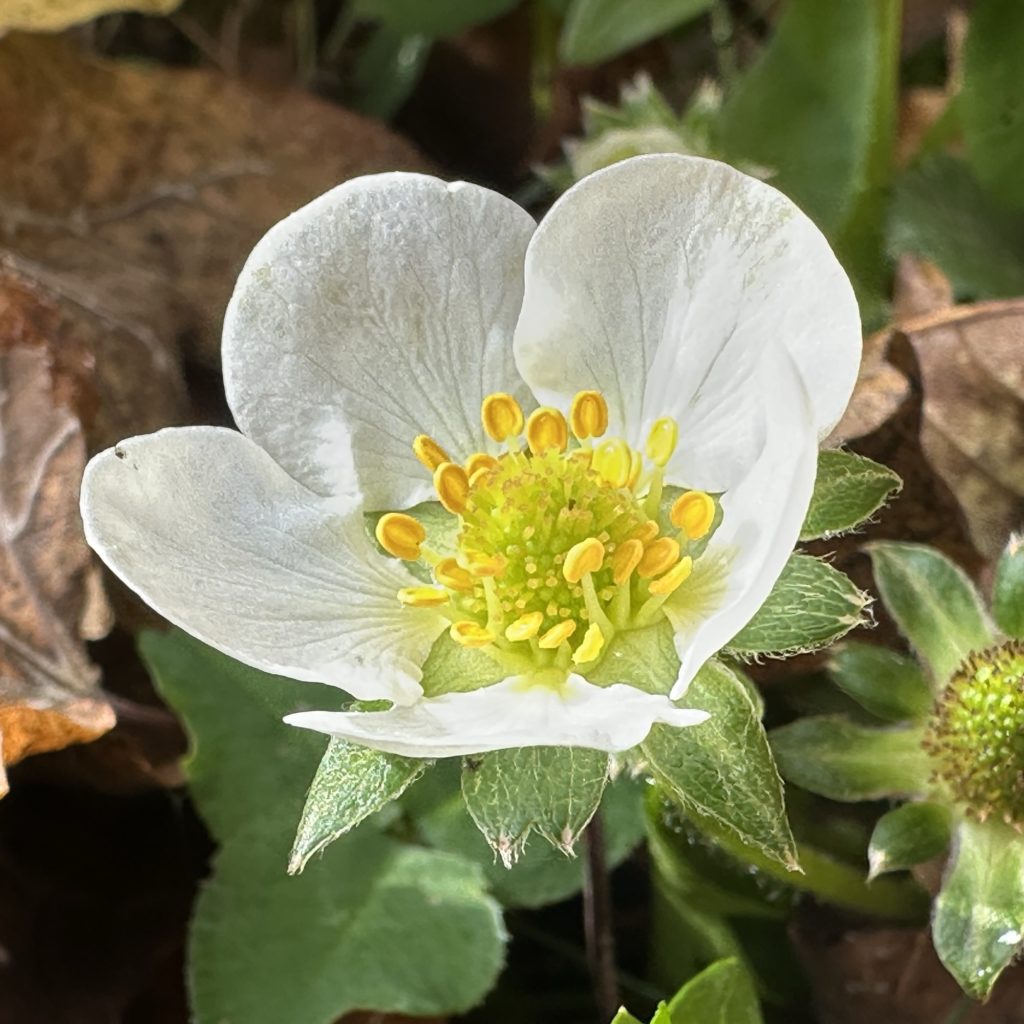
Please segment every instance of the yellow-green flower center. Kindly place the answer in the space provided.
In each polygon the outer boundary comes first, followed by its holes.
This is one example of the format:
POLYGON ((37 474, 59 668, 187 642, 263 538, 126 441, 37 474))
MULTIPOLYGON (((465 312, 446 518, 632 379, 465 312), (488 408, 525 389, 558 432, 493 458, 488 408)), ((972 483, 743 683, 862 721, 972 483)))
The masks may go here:
POLYGON ((406 513, 389 513, 379 520, 375 535, 384 549, 395 557, 429 563, 436 586, 404 588, 397 596, 405 605, 436 608, 451 619, 450 637, 463 646, 482 649, 515 670, 595 665, 616 631, 651 624, 665 601, 691 575, 693 548, 707 537, 718 517, 717 501, 702 491, 682 492, 663 515, 663 469, 676 447, 679 429, 667 416, 653 424, 643 456, 619 438, 602 439, 607 427, 607 406, 600 392, 579 392, 567 419, 551 407, 535 410, 527 421, 512 396, 497 393, 485 399, 480 416, 488 435, 505 447, 501 454, 472 453, 460 464, 425 434, 414 439, 413 451, 432 475, 440 504, 458 520, 455 553, 444 557, 426 547, 426 529, 406 513))
POLYGON ((993 815, 1018 828, 1024 827, 1024 646, 1016 641, 973 654, 959 667, 936 704, 927 728, 924 744, 933 762, 933 781, 946 787, 956 801, 964 804, 969 813, 982 821, 993 815))

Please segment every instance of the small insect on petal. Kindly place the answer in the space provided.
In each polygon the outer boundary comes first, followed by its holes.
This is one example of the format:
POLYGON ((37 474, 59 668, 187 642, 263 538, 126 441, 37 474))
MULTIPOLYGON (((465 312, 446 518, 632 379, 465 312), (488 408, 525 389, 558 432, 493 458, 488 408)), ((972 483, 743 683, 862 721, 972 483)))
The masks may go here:
POLYGON ((422 433, 414 439, 412 447, 416 457, 425 468, 432 472, 443 463, 451 461, 450 456, 434 439, 422 433))
POLYGON ((524 422, 523 412, 517 400, 509 394, 498 392, 484 398, 481 408, 481 422, 486 433, 495 441, 502 442, 522 433, 524 422))
POLYGON ((562 570, 563 575, 568 583, 578 583, 584 575, 600 570, 605 554, 605 548, 601 541, 593 536, 578 543, 571 548, 566 555, 562 570))
POLYGON ((408 514, 391 512, 384 515, 378 520, 375 529, 375 535, 378 542, 385 551, 394 557, 415 562, 420 556, 420 546, 426 538, 426 532, 421 523, 408 514))
POLYGON ((608 407, 604 396, 598 391, 581 391, 574 396, 570 411, 570 423, 573 434, 579 440, 602 436, 608 428, 608 407))
POLYGON ((648 545, 637 567, 638 575, 642 578, 647 579, 659 576, 678 561, 680 553, 680 546, 675 539, 668 537, 660 537, 648 545))
POLYGON ((566 620, 558 624, 550 629, 539 639, 538 644, 541 649, 554 649, 559 647, 561 643, 569 639, 573 634, 577 627, 577 623, 573 620, 566 620))
POLYGON ((527 444, 532 454, 541 455, 550 450, 564 452, 568 444, 568 426, 562 413, 552 407, 541 407, 532 412, 526 424, 527 444))
POLYGON ((670 517, 672 524, 683 531, 689 540, 699 540, 706 536, 715 518, 716 508, 714 500, 704 491, 687 491, 675 500, 670 511, 670 517))

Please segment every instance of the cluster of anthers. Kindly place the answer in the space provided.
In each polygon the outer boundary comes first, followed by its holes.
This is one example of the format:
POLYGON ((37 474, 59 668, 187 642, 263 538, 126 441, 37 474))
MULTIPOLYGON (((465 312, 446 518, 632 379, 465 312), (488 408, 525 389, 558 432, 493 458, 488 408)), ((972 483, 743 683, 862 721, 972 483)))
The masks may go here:
POLYGON ((397 599, 407 606, 436 608, 451 619, 450 637, 461 646, 482 650, 513 671, 594 666, 617 631, 650 625, 658 618, 662 605, 690 576, 696 551, 720 518, 716 498, 700 490, 683 491, 670 504, 664 496, 663 472, 678 443, 678 426, 670 416, 654 422, 642 454, 619 437, 606 437, 609 407, 600 391, 582 391, 574 397, 568 419, 553 407, 540 407, 525 418, 519 403, 505 392, 488 395, 481 405, 481 420, 487 435, 502 446, 501 454, 473 453, 461 465, 427 435, 416 436, 412 451, 431 474, 440 505, 458 519, 455 555, 443 556, 427 546, 427 532, 420 521, 406 512, 387 513, 378 520, 375 537, 386 552, 399 559, 425 562, 437 585, 403 588, 397 599))

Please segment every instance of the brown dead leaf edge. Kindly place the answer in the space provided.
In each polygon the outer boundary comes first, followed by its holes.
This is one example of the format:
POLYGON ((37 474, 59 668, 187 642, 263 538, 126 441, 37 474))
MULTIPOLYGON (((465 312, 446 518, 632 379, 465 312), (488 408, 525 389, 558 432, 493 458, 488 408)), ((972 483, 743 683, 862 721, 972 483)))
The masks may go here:
POLYGON ((88 660, 83 641, 105 635, 111 623, 98 568, 85 542, 77 506, 86 453, 82 425, 69 404, 78 386, 71 371, 58 363, 46 335, 55 328, 60 315, 22 284, 9 277, 0 277, 0 690, 0 796, 8 790, 4 767, 30 755, 94 739, 114 726, 115 716, 98 687, 98 669, 88 660))

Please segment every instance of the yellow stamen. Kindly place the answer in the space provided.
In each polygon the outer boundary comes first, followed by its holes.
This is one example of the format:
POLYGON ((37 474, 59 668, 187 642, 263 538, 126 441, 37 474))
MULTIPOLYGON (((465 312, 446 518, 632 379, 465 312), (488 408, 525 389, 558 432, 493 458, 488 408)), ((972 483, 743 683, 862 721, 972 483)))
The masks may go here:
POLYGON ((627 486, 629 479, 632 463, 630 449, 624 440, 620 438, 610 438, 595 448, 592 459, 592 468, 603 480, 613 487, 619 488, 627 486))
POLYGON ((627 481, 627 486, 631 489, 635 488, 641 472, 642 466, 642 459, 639 452, 635 450, 631 450, 630 455, 630 469, 627 481))
POLYGON ((450 628, 449 634, 453 640, 461 646, 468 648, 480 648, 488 646, 496 639, 493 633, 474 622, 465 620, 454 623, 450 628))
POLYGON ((668 595, 672 593, 690 576, 693 566, 693 559, 689 556, 685 556, 675 566, 658 578, 649 583, 649 590, 652 595, 668 595))
POLYGON ((432 472, 442 463, 451 461, 447 452, 432 438, 422 433, 414 439, 412 447, 415 456, 425 468, 432 472))
POLYGON ((462 513, 465 509, 469 493, 469 480, 465 470, 458 464, 450 462, 442 462, 434 471, 433 483, 440 502, 447 511, 457 515, 462 513))
POLYGON ((526 435, 527 443, 532 454, 541 455, 552 448, 563 453, 568 445, 568 426, 562 413, 552 407, 541 407, 532 412, 526 424, 526 435))
POLYGON ((574 397, 570 411, 570 422, 573 435, 580 440, 602 436, 608 428, 608 407, 603 395, 598 391, 581 391, 574 397))
POLYGON ((600 627, 596 623, 592 623, 588 628, 582 641, 572 655, 573 663, 581 664, 595 660, 605 645, 605 639, 600 627))
POLYGON ((660 528, 657 522, 653 520, 649 520, 634 531, 632 537, 638 540, 645 545, 654 540, 660 532, 660 528))
POLYGON ((445 590, 424 586, 419 587, 409 587, 400 589, 397 595, 400 602, 405 606, 428 608, 439 607, 449 602, 449 595, 445 590))
POLYGON ((514 642, 527 640, 535 636, 543 623, 544 616, 542 612, 536 611, 521 616, 508 626, 505 630, 505 635, 507 639, 514 642))
POLYGON ((421 553, 420 548, 422 543, 426 538, 426 532, 421 523, 408 514, 392 512, 384 514, 377 522, 375 529, 376 540, 386 552, 394 557, 411 561, 419 559, 421 553))
POLYGON ((546 632, 538 641, 538 646, 542 649, 555 649, 572 636, 578 626, 574 620, 567 620, 557 624, 546 632))
POLYGON ((474 579, 470 572, 458 564, 454 558, 445 558, 434 567, 434 576, 438 583, 450 589, 464 592, 473 591, 475 584, 474 579))
POLYGON ((562 568, 562 574, 569 583, 577 583, 585 574, 595 572, 601 567, 605 554, 605 548, 601 541, 595 537, 590 537, 574 545, 567 553, 562 568))
POLYGON ((481 408, 481 419, 483 427, 489 437, 498 442, 503 442, 511 437, 517 436, 522 433, 524 421, 523 412, 517 400, 509 394, 498 392, 484 398, 481 408))
POLYGON ((492 577, 500 575, 507 566, 507 561, 503 555, 487 555, 473 551, 469 556, 469 572, 475 577, 492 577))
POLYGON ((649 433, 645 451, 648 458, 659 467, 665 467, 675 450, 678 442, 678 425, 672 417, 662 417, 655 421, 649 433))
POLYGON ((628 581, 632 574, 639 564, 644 554, 644 547, 641 541, 637 539, 630 539, 625 541, 617 547, 612 558, 613 581, 617 586, 621 586, 628 581))
POLYGON ((678 561, 680 553, 679 543, 672 537, 660 537, 648 545, 637 567, 638 575, 642 578, 647 579, 659 576, 678 561))
POLYGON ((670 516, 672 524, 683 531, 689 540, 700 540, 708 533, 715 518, 716 508, 714 500, 704 491, 687 491, 676 499, 671 507, 670 516))
POLYGON ((481 452, 477 452, 470 455, 466 461, 465 468, 467 475, 472 482, 477 473, 483 470, 488 471, 498 468, 499 464, 498 460, 493 456, 489 454, 481 452))

